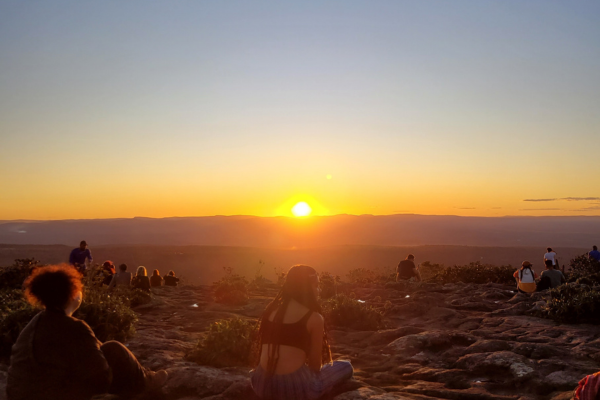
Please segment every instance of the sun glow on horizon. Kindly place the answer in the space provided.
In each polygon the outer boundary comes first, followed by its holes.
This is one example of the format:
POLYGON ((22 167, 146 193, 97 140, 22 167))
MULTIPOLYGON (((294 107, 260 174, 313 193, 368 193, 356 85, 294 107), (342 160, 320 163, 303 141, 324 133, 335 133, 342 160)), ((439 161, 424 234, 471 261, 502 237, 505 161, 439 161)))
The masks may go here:
POLYGON ((312 208, 306 202, 302 201, 303 202, 299 202, 293 206, 291 210, 294 216, 299 217, 304 217, 310 215, 312 211, 312 208))

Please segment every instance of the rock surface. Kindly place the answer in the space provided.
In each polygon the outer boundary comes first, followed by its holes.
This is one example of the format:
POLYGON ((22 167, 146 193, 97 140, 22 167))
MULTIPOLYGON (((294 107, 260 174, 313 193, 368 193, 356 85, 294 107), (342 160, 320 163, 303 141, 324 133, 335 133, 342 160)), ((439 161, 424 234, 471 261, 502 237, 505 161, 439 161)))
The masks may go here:
MULTIPOLYGON (((530 297, 514 293, 512 288, 496 284, 478 285, 462 284, 426 285, 387 284, 385 288, 380 286, 348 288, 359 298, 376 307, 387 308, 386 317, 389 329, 374 331, 356 331, 341 327, 330 327, 329 336, 334 358, 349 359, 355 368, 355 379, 327 396, 328 400, 457 399, 490 400, 569 399, 578 381, 586 375, 600 370, 600 327, 589 325, 562 325, 536 317, 543 299, 539 294, 530 297)), ((256 399, 249 385, 249 368, 214 368, 185 361, 184 356, 204 335, 209 325, 216 320, 238 316, 257 318, 276 291, 275 287, 254 292, 246 306, 227 306, 215 303, 208 287, 154 288, 155 300, 136 309, 140 316, 136 336, 126 344, 144 365, 152 369, 166 369, 170 375, 163 392, 147 398, 166 400, 197 400, 256 399)), ((5 384, 6 366, 0 366, 0 387, 5 384)), ((5 398, 1 387, 0 400, 5 398)), ((112 396, 97 396, 107 400, 112 396)))

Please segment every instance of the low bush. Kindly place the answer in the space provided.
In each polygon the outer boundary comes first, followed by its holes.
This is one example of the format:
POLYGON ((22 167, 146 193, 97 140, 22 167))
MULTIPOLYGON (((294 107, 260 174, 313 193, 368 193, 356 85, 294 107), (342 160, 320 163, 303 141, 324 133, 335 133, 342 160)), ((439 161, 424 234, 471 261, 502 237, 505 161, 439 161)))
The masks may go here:
POLYGON ((340 276, 334 276, 328 272, 323 272, 319 274, 319 279, 320 295, 321 299, 328 299, 336 295, 338 291, 337 289, 340 282, 340 276))
POLYGON ((570 260, 570 271, 567 275, 567 282, 576 282, 594 285, 600 284, 600 264, 597 260, 591 259, 585 254, 570 260))
POLYGON ((8 267, 0 267, 0 290, 15 289, 21 289, 24 281, 29 275, 34 268, 41 266, 38 261, 33 258, 26 259, 16 259, 13 265, 8 267))
POLYGON ((256 320, 249 320, 238 318, 226 320, 220 320, 211 324, 205 337, 199 341, 196 347, 191 352, 187 354, 186 359, 190 360, 202 365, 208 365, 216 367, 251 366, 252 362, 252 348, 258 333, 258 324, 256 320))
POLYGON ((587 285, 579 284, 568 284, 549 290, 550 298, 543 312, 544 316, 561 323, 591 323, 596 324, 600 323, 600 292, 587 285))
POLYGON ((225 267, 225 276, 218 281, 213 283, 212 287, 216 302, 233 305, 241 305, 246 304, 248 297, 248 289, 249 283, 246 278, 238 274, 234 274, 232 269, 225 267))
POLYGON ((394 269, 390 267, 382 267, 380 268, 375 268, 371 269, 367 268, 360 268, 354 269, 349 271, 346 276, 349 283, 357 285, 382 284, 395 281, 396 274, 394 269))
POLYGON ((423 281, 428 281, 433 279, 437 275, 443 272, 445 268, 443 264, 432 263, 428 261, 424 261, 424 262, 420 264, 419 270, 423 281))
POLYGON ((336 295, 322 303, 322 311, 326 321, 329 325, 342 326, 360 330, 376 330, 385 328, 382 312, 373 307, 344 295, 336 295))
POLYGON ((516 269, 511 266, 502 266, 486 265, 478 263, 471 263, 468 265, 459 266, 457 265, 445 268, 430 280, 442 283, 458 283, 456 282, 483 284, 488 283, 513 284, 515 281, 513 274, 516 269))

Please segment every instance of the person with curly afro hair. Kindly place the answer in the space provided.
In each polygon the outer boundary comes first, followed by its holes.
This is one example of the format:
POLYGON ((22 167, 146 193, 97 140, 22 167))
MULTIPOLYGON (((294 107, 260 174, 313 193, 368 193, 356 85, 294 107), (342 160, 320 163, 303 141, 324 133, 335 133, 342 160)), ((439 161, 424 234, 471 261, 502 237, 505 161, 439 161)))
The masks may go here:
POLYGON ((109 341, 103 344, 95 337, 94 333, 86 323, 72 316, 82 303, 82 288, 81 275, 73 266, 62 265, 36 268, 24 282, 25 296, 30 303, 43 308, 27 325, 20 334, 12 349, 6 389, 8 400, 42 399, 51 400, 86 400, 97 394, 108 393, 126 396, 130 396, 160 388, 168 377, 166 371, 153 372, 142 367, 132 353, 119 342, 109 341))

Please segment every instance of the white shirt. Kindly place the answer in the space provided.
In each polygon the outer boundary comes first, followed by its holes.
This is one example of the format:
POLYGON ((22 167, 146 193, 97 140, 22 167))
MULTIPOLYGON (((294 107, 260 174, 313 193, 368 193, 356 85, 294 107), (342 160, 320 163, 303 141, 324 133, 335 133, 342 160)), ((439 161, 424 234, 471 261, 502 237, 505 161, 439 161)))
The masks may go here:
POLYGON ((550 260, 552 261, 552 265, 556 265, 556 261, 555 258, 556 254, 553 250, 553 252, 549 252, 544 254, 544 260, 550 260))
POLYGON ((534 272, 532 268, 531 271, 527 268, 524 268, 522 271, 518 270, 518 276, 520 279, 521 275, 521 271, 522 273, 522 277, 521 282, 524 283, 535 283, 534 272))

